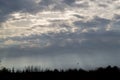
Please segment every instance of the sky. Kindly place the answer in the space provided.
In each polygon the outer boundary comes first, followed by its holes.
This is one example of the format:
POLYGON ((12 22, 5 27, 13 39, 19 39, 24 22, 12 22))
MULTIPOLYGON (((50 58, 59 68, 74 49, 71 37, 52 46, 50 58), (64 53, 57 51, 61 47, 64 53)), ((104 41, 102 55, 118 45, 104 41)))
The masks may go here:
POLYGON ((40 66, 45 69, 46 68, 54 69, 55 68, 59 69, 78 68, 90 69, 91 68, 102 67, 110 65, 115 66, 120 66, 120 30, 120 0, 0 0, 0 55, 1 65, 7 67, 24 68, 24 67, 33 65, 34 66, 40 66))

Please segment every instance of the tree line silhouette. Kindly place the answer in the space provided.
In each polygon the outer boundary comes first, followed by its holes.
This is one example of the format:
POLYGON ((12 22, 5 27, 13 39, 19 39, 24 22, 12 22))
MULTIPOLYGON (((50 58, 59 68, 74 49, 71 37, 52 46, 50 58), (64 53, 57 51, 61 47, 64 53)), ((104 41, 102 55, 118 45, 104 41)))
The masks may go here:
POLYGON ((47 70, 42 70, 38 68, 33 67, 29 67, 24 70, 15 70, 14 68, 12 69, 2 68, 0 71, 0 80, 34 80, 49 79, 56 79, 54 80, 61 79, 71 79, 76 80, 74 79, 81 80, 120 80, 120 68, 119 68, 115 66, 113 67, 109 66, 105 68, 103 68, 101 67, 95 70, 90 70, 76 69, 60 70, 57 69, 53 70, 45 69, 47 70))

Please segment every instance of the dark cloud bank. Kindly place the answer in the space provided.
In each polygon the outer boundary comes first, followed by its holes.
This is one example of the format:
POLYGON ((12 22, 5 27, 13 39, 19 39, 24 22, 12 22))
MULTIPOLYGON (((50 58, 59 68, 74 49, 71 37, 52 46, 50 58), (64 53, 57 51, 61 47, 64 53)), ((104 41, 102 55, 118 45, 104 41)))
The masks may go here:
MULTIPOLYGON (((120 53, 119 55, 120 49, 119 50, 120 46, 119 39, 120 34, 119 32, 110 31, 106 32, 99 32, 101 33, 91 32, 83 34, 76 34, 68 33, 70 34, 65 33, 57 34, 52 34, 52 37, 48 35, 45 37, 44 35, 44 38, 48 39, 50 43, 52 43, 53 44, 49 46, 44 48, 36 48, 38 47, 32 48, 27 48, 29 47, 24 48, 20 48, 20 46, 15 46, 8 48, 2 49, 0 50, 2 54, 1 53, 1 58, 2 58, 6 57, 7 59, 5 60, 14 59, 19 59, 25 57, 28 62, 32 59, 34 60, 39 59, 37 60, 42 59, 44 64, 44 61, 47 61, 52 64, 48 65, 53 68, 58 68, 62 67, 63 68, 78 67, 87 68, 103 66, 111 65, 115 65, 119 66, 119 61, 120 53), (69 39, 71 39, 71 41, 66 41, 69 39), (81 42, 79 41, 83 39, 83 41, 81 42), (80 63, 80 65, 77 65, 77 63, 80 63), (63 44, 65 45, 62 45, 63 44)), ((33 39, 37 39, 40 37, 38 36, 34 37, 33 38, 33 39)), ((13 63, 11 64, 14 64, 14 60, 13 63)), ((28 65, 30 65, 29 62, 28 65)))
POLYGON ((0 0, 0 20, 1 22, 6 20, 8 18, 9 14, 14 13, 12 12, 17 12, 21 11, 30 12, 34 10, 36 6, 36 4, 34 0, 0 0))

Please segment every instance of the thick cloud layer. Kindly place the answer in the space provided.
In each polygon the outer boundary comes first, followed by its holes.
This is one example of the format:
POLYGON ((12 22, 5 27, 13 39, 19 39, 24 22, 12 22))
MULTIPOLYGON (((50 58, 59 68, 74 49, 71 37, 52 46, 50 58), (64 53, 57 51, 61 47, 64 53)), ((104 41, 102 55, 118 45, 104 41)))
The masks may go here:
POLYGON ((8 17, 8 15, 18 11, 18 12, 21 11, 30 12, 34 10, 35 10, 36 6, 37 8, 35 1, 36 0, 0 0, 0 21, 5 21, 8 17))
POLYGON ((63 69, 70 68, 76 68, 80 67, 85 68, 87 69, 91 67, 95 67, 111 65, 118 65, 119 67, 120 45, 119 37, 120 35, 120 31, 119 27, 120 23, 120 14, 119 5, 120 1, 118 0, 112 1, 114 0, 100 0, 102 1, 96 0, 14 0, 16 1, 10 0, 0 0, 0 53, 1 51, 0 57, 2 60, 2 65, 8 67, 13 67, 11 66, 19 67, 23 67, 28 65, 32 65, 39 66, 37 65, 53 68, 65 68, 63 69), (22 65, 16 63, 19 61, 22 65))

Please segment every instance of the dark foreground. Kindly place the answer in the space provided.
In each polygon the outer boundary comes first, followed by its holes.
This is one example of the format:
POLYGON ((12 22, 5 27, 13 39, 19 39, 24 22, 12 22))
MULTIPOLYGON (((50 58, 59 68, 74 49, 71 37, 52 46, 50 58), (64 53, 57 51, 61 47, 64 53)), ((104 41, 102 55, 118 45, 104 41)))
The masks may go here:
POLYGON ((0 80, 46 80, 44 79, 53 80, 58 80, 58 79, 62 80, 66 79, 64 80, 72 80, 70 79, 77 80, 120 80, 120 68, 116 67, 110 67, 110 66, 106 68, 100 68, 96 70, 94 70, 86 71, 81 69, 77 70, 76 69, 72 70, 63 71, 63 70, 60 71, 56 70, 52 71, 48 70, 44 71, 38 71, 40 70, 33 68, 35 69, 31 68, 27 69, 24 71, 14 71, 14 68, 13 70, 9 70, 5 68, 4 67, 1 71, 0 69, 0 80))

